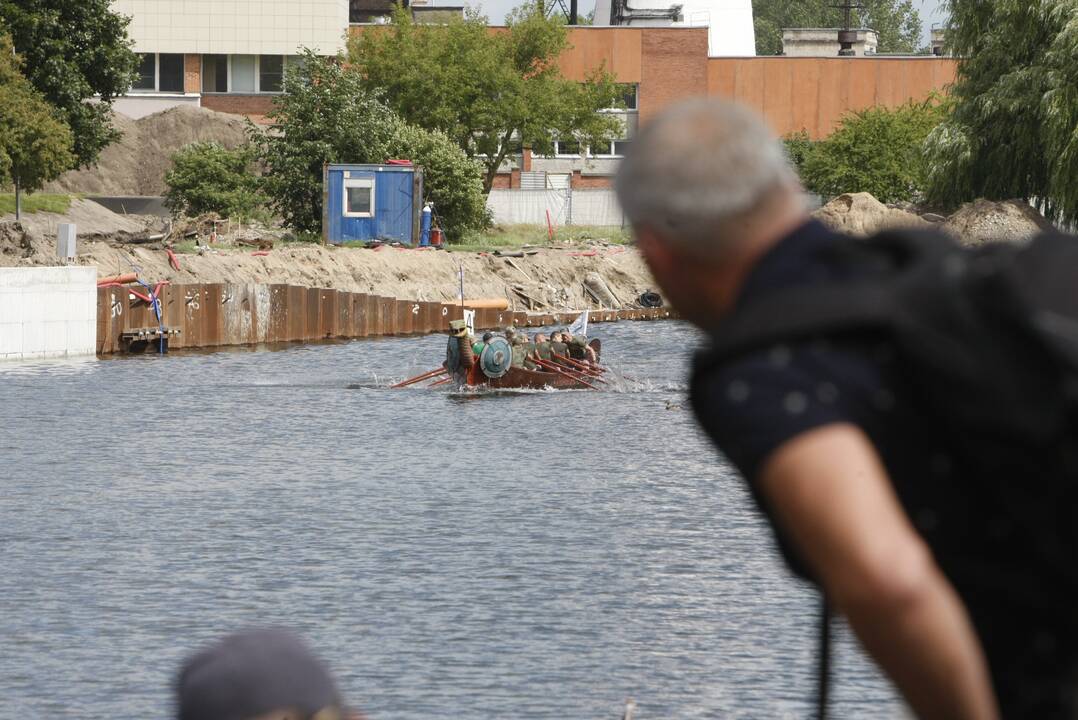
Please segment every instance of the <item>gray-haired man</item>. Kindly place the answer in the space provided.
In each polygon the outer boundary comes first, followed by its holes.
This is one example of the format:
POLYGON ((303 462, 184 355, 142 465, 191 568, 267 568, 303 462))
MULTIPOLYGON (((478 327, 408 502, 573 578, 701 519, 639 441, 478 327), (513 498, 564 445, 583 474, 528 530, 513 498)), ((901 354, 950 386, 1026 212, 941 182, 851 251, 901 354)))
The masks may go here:
MULTIPOLYGON (((789 564, 816 581, 919 716, 937 718, 995 718, 1001 706, 1007 717, 1075 717, 1075 652, 1060 630, 1060 616, 1042 612, 1003 588, 1022 572, 1022 554, 989 526, 976 495, 962 491, 963 459, 939 451, 948 430, 917 404, 886 337, 866 332, 822 341, 791 341, 729 361, 700 356, 692 383, 693 404, 702 426, 747 479, 759 504, 769 516, 789 564)), ((844 268, 828 261, 827 247, 840 239, 808 216, 801 188, 780 144, 756 114, 727 102, 698 100, 675 106, 653 120, 636 138, 616 180, 619 199, 634 228, 638 246, 668 298, 684 316, 709 332, 748 300, 804 284, 844 281, 844 268)))

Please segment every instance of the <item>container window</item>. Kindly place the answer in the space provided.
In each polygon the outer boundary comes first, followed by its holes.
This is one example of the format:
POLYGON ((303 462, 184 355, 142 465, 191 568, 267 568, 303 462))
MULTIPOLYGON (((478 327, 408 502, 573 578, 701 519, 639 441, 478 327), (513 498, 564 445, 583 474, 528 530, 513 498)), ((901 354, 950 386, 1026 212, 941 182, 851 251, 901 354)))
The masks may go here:
POLYGON ((231 60, 231 80, 230 91, 234 93, 254 93, 256 89, 256 55, 232 55, 231 60))
POLYGON ((374 179, 368 178, 353 179, 345 178, 344 183, 344 216, 349 217, 373 217, 374 179))
POLYGON ((184 54, 169 54, 161 53, 159 57, 158 69, 159 75, 158 90, 164 92, 184 92, 184 54))
POLYGON ((284 56, 276 55, 261 55, 259 59, 259 88, 260 92, 280 92, 282 88, 284 65, 284 56))
POLYGON ((227 92, 228 69, 227 56, 219 54, 203 54, 202 92, 221 93, 227 92))
POLYGON ((133 89, 154 91, 156 88, 156 57, 154 53, 146 53, 140 55, 140 60, 138 76, 132 86, 133 89))

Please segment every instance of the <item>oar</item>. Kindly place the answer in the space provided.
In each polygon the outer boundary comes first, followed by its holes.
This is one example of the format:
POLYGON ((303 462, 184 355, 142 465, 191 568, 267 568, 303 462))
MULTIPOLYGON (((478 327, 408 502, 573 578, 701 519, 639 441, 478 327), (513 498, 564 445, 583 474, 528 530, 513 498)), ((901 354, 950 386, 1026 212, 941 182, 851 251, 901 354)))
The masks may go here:
POLYGON ((570 365, 561 364, 554 360, 554 364, 558 365, 570 373, 576 375, 581 375, 607 385, 605 380, 597 374, 589 372, 585 370, 580 370, 570 365))
MULTIPOLYGON (((610 371, 610 368, 601 365, 595 366, 584 366, 578 361, 574 359, 559 355, 555 355, 559 360, 566 360, 575 365, 590 369, 593 369, 603 373, 610 371)), ((642 382, 632 376, 622 373, 618 373, 622 378, 631 382, 640 383, 642 382)))
POLYGON ((448 372, 444 367, 440 367, 420 375, 390 386, 392 388, 401 388, 430 378, 448 372))
POLYGON ((442 379, 432 383, 425 387, 430 388, 439 386, 453 381, 454 377, 449 377, 442 379))
POLYGON ((566 356, 554 355, 557 361, 579 372, 599 379, 600 373, 580 362, 566 356))
POLYGON ((551 371, 568 378, 589 388, 594 390, 598 390, 598 388, 582 379, 562 370, 560 367, 553 363, 538 358, 537 364, 551 371))

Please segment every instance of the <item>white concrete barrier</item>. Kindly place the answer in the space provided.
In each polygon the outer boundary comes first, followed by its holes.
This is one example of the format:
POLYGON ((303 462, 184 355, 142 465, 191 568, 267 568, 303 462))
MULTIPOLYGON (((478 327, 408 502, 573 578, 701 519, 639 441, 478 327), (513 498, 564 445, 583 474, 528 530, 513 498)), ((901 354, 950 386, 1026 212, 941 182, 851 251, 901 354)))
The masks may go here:
POLYGON ((97 268, 93 267, 20 267, 16 268, 0 268, 0 360, 22 360, 93 355, 96 351, 96 297, 97 268))

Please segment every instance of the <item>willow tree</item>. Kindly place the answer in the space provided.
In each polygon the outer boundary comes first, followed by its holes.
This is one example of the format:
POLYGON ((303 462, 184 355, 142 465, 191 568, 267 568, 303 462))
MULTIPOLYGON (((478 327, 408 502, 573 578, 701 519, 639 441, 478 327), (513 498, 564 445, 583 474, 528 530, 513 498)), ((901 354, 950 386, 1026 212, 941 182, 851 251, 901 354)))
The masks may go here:
POLYGON ((947 209, 979 197, 997 200, 1020 198, 1033 201, 1048 219, 1074 224, 1078 219, 1078 3, 1073 0, 952 0, 948 44, 959 59, 958 78, 951 91, 954 102, 954 113, 929 136, 926 146, 929 169, 927 194, 929 201, 947 209))
POLYGON ((442 131, 456 142, 469 158, 477 159, 484 167, 484 190, 488 192, 501 165, 519 146, 530 146, 538 153, 552 152, 555 137, 583 144, 609 142, 623 133, 619 119, 597 111, 619 105, 621 94, 611 75, 600 67, 581 82, 563 77, 556 60, 569 46, 566 25, 543 15, 537 4, 528 4, 510 13, 505 30, 489 28, 485 17, 473 10, 442 25, 416 24, 407 10, 398 5, 391 26, 367 29, 349 42, 349 62, 360 71, 370 92, 377 93, 407 122, 427 129, 442 131))

